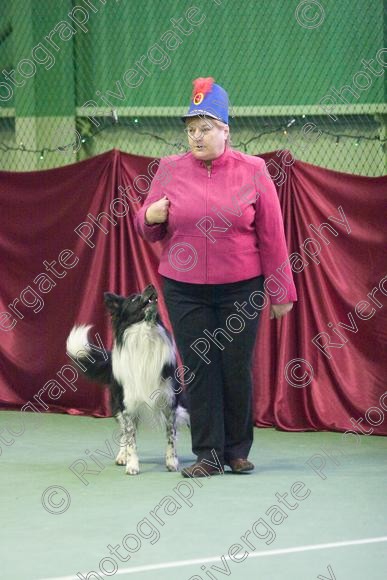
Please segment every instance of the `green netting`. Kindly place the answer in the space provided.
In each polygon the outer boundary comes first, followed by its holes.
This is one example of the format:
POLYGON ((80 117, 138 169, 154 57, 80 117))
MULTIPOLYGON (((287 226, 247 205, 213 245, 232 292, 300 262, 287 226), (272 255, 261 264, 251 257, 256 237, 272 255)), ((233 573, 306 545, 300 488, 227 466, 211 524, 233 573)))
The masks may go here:
POLYGON ((381 0, 175 0, 0 0, 0 169, 23 171, 60 166, 115 148, 136 154, 157 157, 185 151, 186 143, 179 116, 188 109, 192 79, 201 76, 212 76, 228 91, 231 103, 231 133, 234 148, 255 154, 288 147, 296 158, 333 169, 366 175, 386 174, 387 107, 386 103, 386 3, 381 0))

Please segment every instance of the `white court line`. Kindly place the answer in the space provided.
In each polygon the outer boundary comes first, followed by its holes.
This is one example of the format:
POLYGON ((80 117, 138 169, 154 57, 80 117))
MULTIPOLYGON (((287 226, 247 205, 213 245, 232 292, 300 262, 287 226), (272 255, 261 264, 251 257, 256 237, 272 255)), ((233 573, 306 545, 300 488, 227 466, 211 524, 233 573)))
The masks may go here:
MULTIPOLYGON (((281 549, 265 551, 250 552, 248 558, 253 558, 271 556, 286 554, 303 552, 315 550, 320 550, 376 543, 387 542, 387 536, 381 537, 364 539, 331 543, 320 544, 281 549)), ((198 559, 186 560, 134 567, 118 570, 114 575, 119 575, 143 572, 196 565, 198 564, 219 563, 220 556, 198 559)), ((72 576, 53 577, 39 580, 77 580, 76 572, 72 576)), ((224 556, 225 560, 231 561, 228 556, 224 556)), ((87 571, 81 573, 87 575, 87 571)))

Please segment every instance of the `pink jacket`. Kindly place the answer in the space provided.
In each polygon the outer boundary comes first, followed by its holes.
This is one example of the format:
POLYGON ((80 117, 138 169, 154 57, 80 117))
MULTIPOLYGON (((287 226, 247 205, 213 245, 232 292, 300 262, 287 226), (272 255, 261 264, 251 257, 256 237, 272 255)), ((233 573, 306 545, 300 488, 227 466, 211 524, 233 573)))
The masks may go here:
POLYGON ((135 220, 137 232, 148 242, 162 241, 162 251, 158 273, 178 281, 200 284, 222 284, 244 280, 263 274, 265 278, 265 286, 273 304, 292 302, 298 300, 289 263, 281 210, 275 186, 269 176, 263 159, 226 148, 224 153, 213 161, 210 172, 202 161, 198 160, 190 153, 162 158, 142 208, 137 213, 135 220), (147 225, 144 220, 147 207, 166 195, 170 202, 168 220, 162 224, 147 225))

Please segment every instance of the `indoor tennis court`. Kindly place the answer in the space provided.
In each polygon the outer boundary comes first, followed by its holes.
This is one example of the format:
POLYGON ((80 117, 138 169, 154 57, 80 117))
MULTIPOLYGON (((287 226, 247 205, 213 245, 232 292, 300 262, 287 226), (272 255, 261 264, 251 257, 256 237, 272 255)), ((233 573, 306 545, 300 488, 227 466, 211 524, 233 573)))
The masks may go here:
MULTIPOLYGON (((221 578, 222 574, 242 578, 369 578, 381 580, 385 577, 386 561, 385 493, 386 443, 383 437, 363 436, 359 446, 343 441, 341 433, 289 433, 257 428, 251 456, 256 465, 255 473, 235 475, 225 469, 224 474, 215 477, 187 480, 165 470, 163 458, 163 437, 145 429, 138 434, 142 473, 137 477, 125 476, 123 468, 95 453, 97 449, 107 453, 119 449, 114 437, 116 425, 113 419, 96 420, 91 418, 47 414, 25 422, 26 430, 10 447, 3 448, 2 502, 3 506, 2 575, 9 579, 57 580, 119 576, 131 578, 221 578), (85 459, 87 466, 76 462, 85 459), (91 454, 100 464, 92 462, 91 454)), ((186 464, 192 460, 187 429, 181 433, 178 446, 181 463, 186 464)), ((17 430, 18 413, 2 412, 2 423, 17 430)))

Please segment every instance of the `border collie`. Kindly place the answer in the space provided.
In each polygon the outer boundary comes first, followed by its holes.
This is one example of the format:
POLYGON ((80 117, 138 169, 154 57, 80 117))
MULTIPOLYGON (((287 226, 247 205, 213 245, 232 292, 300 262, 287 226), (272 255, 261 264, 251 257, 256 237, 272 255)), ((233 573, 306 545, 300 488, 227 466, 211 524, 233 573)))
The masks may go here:
POLYGON ((146 415, 166 428, 167 437, 166 466, 169 471, 178 471, 179 467, 176 451, 176 427, 177 419, 183 423, 188 423, 188 414, 184 402, 184 393, 176 377, 176 349, 173 339, 162 322, 157 309, 157 291, 153 285, 148 285, 141 294, 133 294, 126 298, 110 293, 104 293, 104 302, 111 316, 114 339, 112 350, 103 352, 94 345, 88 343, 88 332, 92 325, 74 326, 68 337, 66 346, 68 355, 78 364, 87 378, 109 386, 111 398, 111 409, 121 428, 121 437, 120 450, 116 458, 117 465, 126 465, 126 474, 135 475, 140 472, 136 444, 136 432, 139 421, 146 415))

